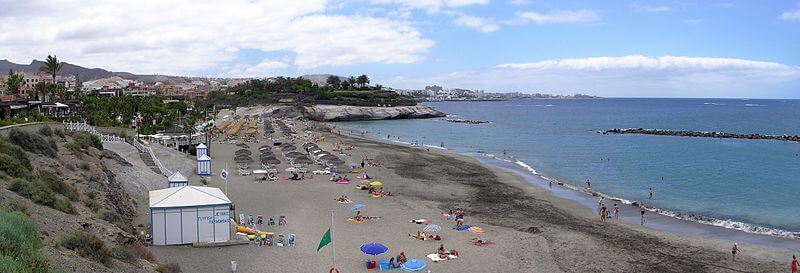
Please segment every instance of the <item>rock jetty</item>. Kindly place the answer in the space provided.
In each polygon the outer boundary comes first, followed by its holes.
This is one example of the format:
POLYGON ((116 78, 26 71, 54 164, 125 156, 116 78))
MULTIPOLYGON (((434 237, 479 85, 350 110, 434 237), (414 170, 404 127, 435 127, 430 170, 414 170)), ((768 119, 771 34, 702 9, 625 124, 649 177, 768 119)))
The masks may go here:
POLYGON ((444 119, 448 122, 455 123, 477 124, 481 124, 490 123, 489 121, 475 120, 456 119, 444 119))
POLYGON ((800 135, 770 135, 754 133, 752 134, 743 134, 719 132, 699 131, 675 130, 644 129, 642 128, 632 128, 622 129, 617 128, 598 132, 604 134, 636 134, 657 135, 670 136, 693 137, 724 138, 744 139, 761 140, 776 140, 783 141, 800 142, 800 135))

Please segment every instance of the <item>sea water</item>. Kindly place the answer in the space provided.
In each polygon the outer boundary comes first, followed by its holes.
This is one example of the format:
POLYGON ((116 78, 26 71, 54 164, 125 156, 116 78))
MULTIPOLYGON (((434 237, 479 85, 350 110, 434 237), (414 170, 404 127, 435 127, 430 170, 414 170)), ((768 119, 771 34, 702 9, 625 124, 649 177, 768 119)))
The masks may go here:
POLYGON ((800 100, 682 99, 564 99, 479 102, 433 102, 429 104, 453 118, 491 121, 486 124, 451 123, 441 119, 394 120, 343 122, 339 124, 356 132, 404 144, 416 143, 428 147, 445 148, 456 152, 482 155, 510 161, 534 175, 553 179, 583 188, 589 179, 593 190, 631 202, 640 201, 668 216, 734 229, 782 237, 800 238, 800 143, 765 140, 728 139, 641 135, 604 135, 597 132, 615 128, 640 128, 674 130, 717 131, 737 133, 784 134, 800 135, 800 100), (653 197, 649 198, 649 188, 653 188, 653 197))

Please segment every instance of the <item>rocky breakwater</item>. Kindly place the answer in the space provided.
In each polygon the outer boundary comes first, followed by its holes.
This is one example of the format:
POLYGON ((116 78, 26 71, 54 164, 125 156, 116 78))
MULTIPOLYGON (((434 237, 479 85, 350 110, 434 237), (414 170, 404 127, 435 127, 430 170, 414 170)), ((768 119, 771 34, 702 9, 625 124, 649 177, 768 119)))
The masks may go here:
POLYGON ((754 133, 752 134, 743 134, 719 132, 697 131, 675 130, 669 130, 649 129, 637 128, 619 129, 615 128, 610 130, 603 131, 597 133, 610 134, 637 134, 656 135, 671 136, 694 137, 723 138, 749 139, 756 140, 775 140, 796 142, 800 142, 800 135, 770 135, 754 133))
POLYGON ((315 105, 303 107, 305 116, 313 120, 322 121, 338 121, 361 120, 401 119, 425 118, 444 117, 444 113, 441 112, 428 105, 401 106, 383 107, 349 106, 345 105, 315 105))

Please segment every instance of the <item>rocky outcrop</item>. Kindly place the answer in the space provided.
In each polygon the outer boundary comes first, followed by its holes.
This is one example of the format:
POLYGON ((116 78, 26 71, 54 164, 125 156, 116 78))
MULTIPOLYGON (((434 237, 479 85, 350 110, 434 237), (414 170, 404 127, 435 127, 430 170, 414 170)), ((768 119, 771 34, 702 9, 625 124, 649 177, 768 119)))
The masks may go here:
POLYGON ((442 117, 445 114, 427 105, 404 106, 382 107, 348 106, 344 105, 315 105, 313 106, 307 106, 303 107, 306 117, 313 120, 324 121, 370 120, 393 119, 427 118, 442 117))

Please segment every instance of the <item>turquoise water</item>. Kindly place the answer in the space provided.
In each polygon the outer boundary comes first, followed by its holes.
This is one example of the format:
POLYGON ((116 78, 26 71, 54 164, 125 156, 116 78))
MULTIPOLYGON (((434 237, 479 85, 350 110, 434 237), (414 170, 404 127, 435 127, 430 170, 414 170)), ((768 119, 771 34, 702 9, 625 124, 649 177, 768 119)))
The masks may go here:
POLYGON ((520 165, 528 165, 530 171, 545 177, 584 187, 586 179, 590 179, 594 190, 627 200, 643 200, 647 205, 663 209, 662 214, 755 233, 763 233, 785 237, 800 237, 800 156, 800 143, 758 140, 746 140, 636 135, 603 135, 596 132, 605 129, 635 127, 677 130, 722 131, 735 133, 800 134, 800 100, 674 99, 599 99, 595 100, 541 100, 482 102, 438 102, 429 104, 455 118, 492 121, 488 124, 472 125, 446 122, 442 119, 343 122, 339 125, 383 139, 390 135, 394 141, 421 142, 427 145, 440 146, 459 152, 501 156, 504 152, 520 165), (647 197, 650 186, 654 189, 653 199, 647 197))

